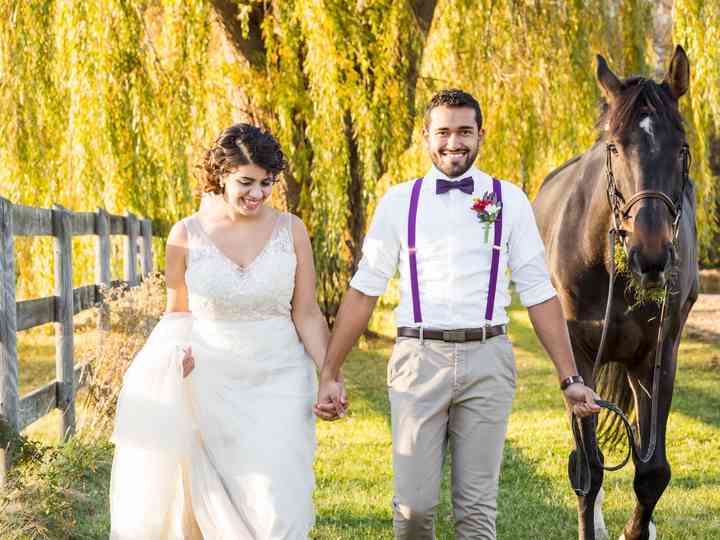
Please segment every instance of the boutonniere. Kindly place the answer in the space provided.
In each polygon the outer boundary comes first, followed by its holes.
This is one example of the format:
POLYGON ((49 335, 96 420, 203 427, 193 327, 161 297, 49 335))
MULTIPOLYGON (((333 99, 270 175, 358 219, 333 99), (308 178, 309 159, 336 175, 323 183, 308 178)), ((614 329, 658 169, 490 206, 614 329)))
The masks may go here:
POLYGON ((486 192, 481 198, 474 198, 472 207, 471 208, 477 215, 479 221, 485 224, 484 230, 485 228, 484 242, 489 243, 489 235, 490 227, 497 219, 500 215, 502 207, 502 202, 497 200, 495 193, 486 192))

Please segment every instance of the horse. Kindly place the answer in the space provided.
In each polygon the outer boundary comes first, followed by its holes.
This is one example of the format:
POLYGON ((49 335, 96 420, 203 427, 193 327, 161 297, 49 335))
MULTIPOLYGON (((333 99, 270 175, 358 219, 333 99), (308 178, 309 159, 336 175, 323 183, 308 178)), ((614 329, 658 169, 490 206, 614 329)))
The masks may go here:
MULTIPOLYGON (((540 232, 545 244, 548 268, 562 305, 578 370, 587 384, 629 416, 634 411, 633 427, 628 432, 635 470, 633 487, 637 498, 635 509, 625 526, 620 540, 645 540, 657 537, 651 514, 672 476, 666 453, 666 432, 682 331, 697 296, 699 280, 694 186, 688 174, 690 154, 678 101, 689 90, 689 60, 683 48, 677 45, 662 83, 637 76, 620 80, 598 54, 596 78, 603 96, 598 122, 599 138, 586 152, 566 162, 545 178, 533 203, 540 232), (624 271, 620 273, 614 264, 624 258, 624 271), (653 302, 652 291, 660 291, 653 302)), ((580 540, 608 539, 602 513, 603 456, 597 445, 603 441, 617 442, 622 425, 617 421, 599 422, 597 414, 579 421, 578 432, 588 471, 585 489, 576 489, 580 540)), ((571 475, 583 457, 573 453, 569 465, 571 475)))

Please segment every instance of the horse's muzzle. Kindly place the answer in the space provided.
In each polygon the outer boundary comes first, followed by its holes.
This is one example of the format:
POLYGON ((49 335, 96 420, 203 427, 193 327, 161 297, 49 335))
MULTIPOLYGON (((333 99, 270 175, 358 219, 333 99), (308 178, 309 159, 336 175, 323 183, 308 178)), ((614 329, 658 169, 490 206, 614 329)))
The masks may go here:
POLYGON ((667 243, 659 253, 652 254, 646 253, 638 246, 630 248, 628 257, 630 270, 637 278, 641 288, 648 289, 663 288, 668 280, 671 271, 675 263, 676 256, 675 251, 671 243, 667 243))

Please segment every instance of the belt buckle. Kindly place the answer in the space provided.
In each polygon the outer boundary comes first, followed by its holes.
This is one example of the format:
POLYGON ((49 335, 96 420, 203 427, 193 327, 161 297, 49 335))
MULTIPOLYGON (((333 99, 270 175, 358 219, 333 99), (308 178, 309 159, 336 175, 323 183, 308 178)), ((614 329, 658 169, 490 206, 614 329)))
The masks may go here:
POLYGON ((462 329, 458 330, 443 330, 442 334, 443 338, 443 341, 450 342, 459 343, 466 342, 467 338, 466 331, 467 330, 462 329))

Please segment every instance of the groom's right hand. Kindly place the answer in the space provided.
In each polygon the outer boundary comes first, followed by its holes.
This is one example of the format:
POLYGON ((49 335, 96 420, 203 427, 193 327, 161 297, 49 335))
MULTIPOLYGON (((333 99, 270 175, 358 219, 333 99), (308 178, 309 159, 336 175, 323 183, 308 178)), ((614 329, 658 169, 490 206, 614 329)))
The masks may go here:
POLYGON ((326 380, 321 377, 319 384, 317 403, 313 407, 313 412, 320 418, 324 420, 331 421, 341 418, 345 415, 346 409, 346 400, 344 386, 341 381, 333 380, 326 380))

